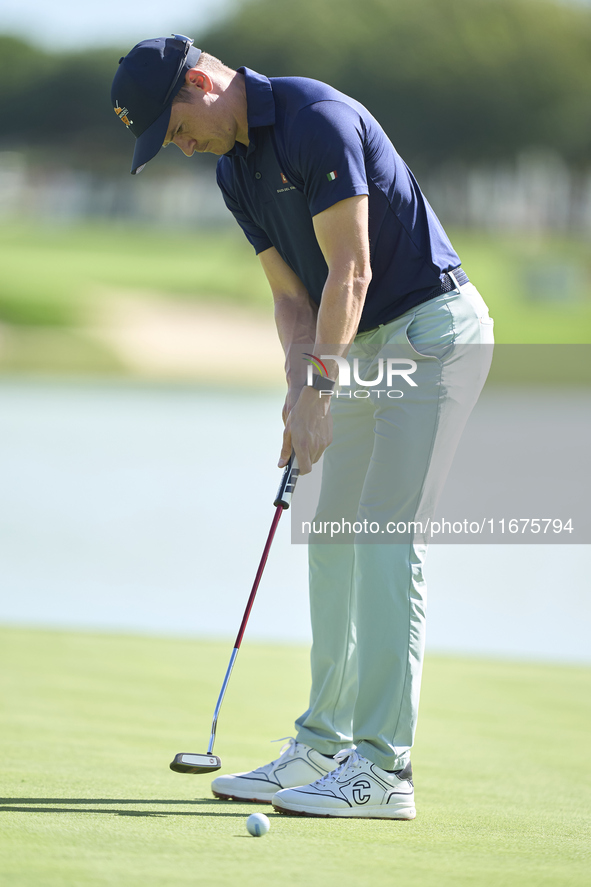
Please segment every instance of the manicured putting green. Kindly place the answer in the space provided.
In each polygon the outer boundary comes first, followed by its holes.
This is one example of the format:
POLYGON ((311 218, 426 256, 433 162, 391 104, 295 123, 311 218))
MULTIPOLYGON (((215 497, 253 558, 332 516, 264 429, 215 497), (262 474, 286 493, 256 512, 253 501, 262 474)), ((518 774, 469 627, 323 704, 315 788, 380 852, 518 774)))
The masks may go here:
MULTIPOLYGON (((414 822, 313 820, 275 816, 267 806, 215 801, 210 795, 208 778, 175 775, 167 767, 175 752, 205 750, 212 712, 231 644, 95 634, 8 629, 0 630, 0 684, 2 692, 0 836, 0 883, 15 887, 140 887, 176 887, 180 885, 307 885, 311 887, 505 885, 520 887, 582 886, 589 884, 589 811, 591 807, 591 764, 588 752, 591 698, 591 668, 429 657, 426 664, 418 742, 413 755, 418 814, 414 822), (272 822, 269 834, 257 840, 246 834, 245 818, 254 811, 266 813, 272 822)), ((299 647, 255 645, 246 639, 221 716, 216 749, 227 771, 249 768, 276 757, 280 746, 268 742, 293 731, 292 720, 305 707, 308 675, 307 651, 299 647)))

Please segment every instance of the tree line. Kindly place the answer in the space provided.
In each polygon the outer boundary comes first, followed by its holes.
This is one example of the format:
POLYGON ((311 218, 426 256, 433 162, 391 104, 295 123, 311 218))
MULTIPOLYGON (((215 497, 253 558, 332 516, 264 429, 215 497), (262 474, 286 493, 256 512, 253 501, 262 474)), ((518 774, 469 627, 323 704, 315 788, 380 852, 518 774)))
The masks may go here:
MULTIPOLYGON (((477 163, 504 160, 536 145, 555 151, 573 166, 587 168, 591 157, 591 106, 588 95, 591 78, 591 9, 552 0, 392 0, 272 0, 245 0, 205 34, 196 28, 192 35, 197 44, 233 67, 244 65, 271 76, 300 75, 321 79, 361 101, 378 118, 402 154, 413 166, 425 169, 453 160, 477 163)), ((115 120, 110 105, 110 85, 118 60, 130 47, 57 54, 46 53, 14 37, 0 37, 0 149, 26 149, 33 157, 95 169, 113 168, 130 159, 131 137, 115 120)))

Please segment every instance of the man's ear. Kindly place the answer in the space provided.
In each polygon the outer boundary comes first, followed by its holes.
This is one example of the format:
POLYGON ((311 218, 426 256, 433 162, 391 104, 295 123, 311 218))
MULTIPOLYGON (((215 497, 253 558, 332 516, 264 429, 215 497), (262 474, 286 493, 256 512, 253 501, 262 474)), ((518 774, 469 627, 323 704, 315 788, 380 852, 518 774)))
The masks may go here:
POLYGON ((188 70, 186 74, 185 81, 186 85, 192 86, 206 93, 212 91, 213 87, 212 81, 208 74, 197 67, 195 67, 188 70))

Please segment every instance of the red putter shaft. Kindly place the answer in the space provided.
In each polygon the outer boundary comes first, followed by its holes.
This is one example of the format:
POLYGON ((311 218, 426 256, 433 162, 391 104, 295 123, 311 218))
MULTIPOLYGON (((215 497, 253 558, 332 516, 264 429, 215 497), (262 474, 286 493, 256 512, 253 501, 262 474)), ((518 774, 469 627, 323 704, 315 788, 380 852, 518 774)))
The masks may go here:
POLYGON ((259 566, 254 581, 241 624, 234 645, 234 649, 239 649, 246 629, 247 624, 255 599, 268 557, 273 539, 282 513, 284 509, 282 505, 278 505, 274 516, 259 566))
POLYGON ((212 754, 216 735, 218 717, 234 665, 245 631, 267 560, 273 539, 281 516, 282 511, 289 508, 299 473, 294 452, 285 468, 279 489, 274 501, 276 509, 275 513, 243 617, 230 659, 219 697, 215 708, 207 755, 212 754))
POLYGON ((221 767, 221 759, 213 754, 218 717, 228 684, 245 631, 280 518, 282 511, 289 508, 299 473, 294 453, 286 466, 279 489, 274 501, 276 509, 268 536, 249 597, 215 709, 207 755, 178 753, 169 767, 174 771, 184 773, 201 774, 215 771, 221 767))

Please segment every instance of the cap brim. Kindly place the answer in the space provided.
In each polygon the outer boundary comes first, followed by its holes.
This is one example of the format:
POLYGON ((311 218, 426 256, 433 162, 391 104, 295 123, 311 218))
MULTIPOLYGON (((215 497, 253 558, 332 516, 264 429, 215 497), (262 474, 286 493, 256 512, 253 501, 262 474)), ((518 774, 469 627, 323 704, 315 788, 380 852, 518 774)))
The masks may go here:
POLYGON ((170 104, 162 113, 136 140, 135 148, 132 163, 131 174, 135 175, 141 171, 146 164, 157 154, 162 147, 169 125, 172 106, 170 104))

